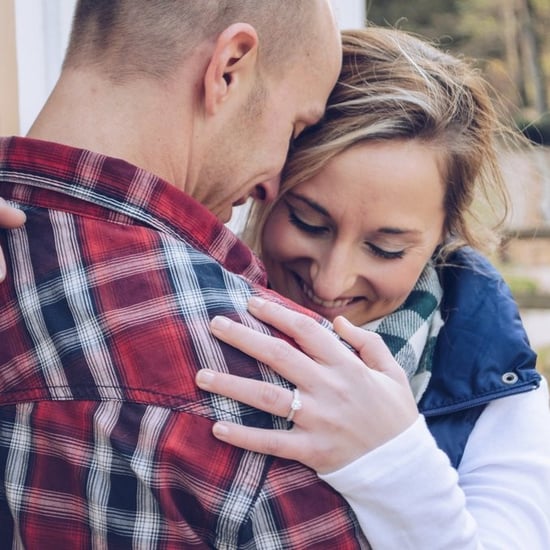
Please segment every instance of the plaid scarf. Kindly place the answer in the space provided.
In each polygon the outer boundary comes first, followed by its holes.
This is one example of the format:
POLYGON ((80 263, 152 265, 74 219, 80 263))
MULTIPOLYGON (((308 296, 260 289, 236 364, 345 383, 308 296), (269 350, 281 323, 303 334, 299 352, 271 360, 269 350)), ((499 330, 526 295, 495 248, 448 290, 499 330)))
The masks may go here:
POLYGON ((440 311, 440 305, 442 297, 442 290, 434 265, 430 262, 425 268, 412 291, 403 304, 394 312, 382 318, 365 324, 363 328, 376 332, 381 336, 396 360, 406 372, 414 395, 418 404, 428 384, 431 375, 432 359, 436 340, 443 323, 440 311))

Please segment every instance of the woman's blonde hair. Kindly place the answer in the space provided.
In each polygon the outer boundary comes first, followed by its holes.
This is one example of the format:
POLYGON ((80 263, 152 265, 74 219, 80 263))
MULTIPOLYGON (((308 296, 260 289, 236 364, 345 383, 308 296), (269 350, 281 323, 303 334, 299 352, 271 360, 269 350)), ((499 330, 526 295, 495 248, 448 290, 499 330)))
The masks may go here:
MULTIPOLYGON (((293 144, 282 178, 281 190, 278 200, 298 184, 313 177, 335 156, 354 145, 370 141, 405 140, 414 139, 436 148, 442 159, 442 174, 446 188, 444 202, 446 215, 445 226, 446 240, 438 251, 439 259, 445 259, 451 251, 467 244, 484 252, 491 252, 499 242, 498 229, 505 220, 509 209, 509 198, 499 163, 499 146, 509 133, 501 124, 487 84, 476 68, 466 60, 450 55, 421 39, 403 31, 388 28, 368 27, 364 29, 343 32, 343 66, 339 80, 328 102, 326 114, 321 122, 306 130, 293 144)), ((276 203, 268 205, 260 203, 253 207, 243 236, 260 255, 263 225, 276 203)))

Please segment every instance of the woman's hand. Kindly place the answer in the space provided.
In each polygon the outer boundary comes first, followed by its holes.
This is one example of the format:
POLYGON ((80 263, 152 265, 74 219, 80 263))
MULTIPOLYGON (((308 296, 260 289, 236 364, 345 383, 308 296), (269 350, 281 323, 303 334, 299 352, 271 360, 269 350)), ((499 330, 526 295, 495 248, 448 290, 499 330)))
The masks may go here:
MULTIPOLYGON (((16 228, 24 224, 26 219, 25 215, 22 211, 8 205, 4 199, 0 198, 0 227, 8 229, 16 228)), ((0 248, 0 281, 4 280, 6 273, 6 266, 3 252, 0 248)))
MULTIPOLYGON (((216 337, 267 364, 297 387, 302 406, 294 413, 292 429, 287 431, 253 428, 227 422, 217 422, 212 431, 218 439, 249 450, 296 460, 323 474, 335 471, 393 438, 413 424, 419 413, 406 376, 378 335, 354 326, 341 316, 333 322, 337 334, 359 352, 359 357, 313 319, 254 296, 249 303, 249 311, 259 319, 273 326, 294 339, 300 349, 293 347, 281 339, 261 333, 225 318, 216 317, 210 328, 216 337)), ((293 391, 268 383, 204 369, 197 373, 197 384, 204 390, 224 395, 275 415, 285 417, 289 415, 294 396, 293 391)))

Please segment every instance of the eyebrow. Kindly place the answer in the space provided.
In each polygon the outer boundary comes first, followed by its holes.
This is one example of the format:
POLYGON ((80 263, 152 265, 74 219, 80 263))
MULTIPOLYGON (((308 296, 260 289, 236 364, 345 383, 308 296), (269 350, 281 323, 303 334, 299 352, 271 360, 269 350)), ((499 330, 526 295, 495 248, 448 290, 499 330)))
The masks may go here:
POLYGON ((322 215, 326 217, 331 217, 329 212, 323 207, 316 202, 304 196, 291 192, 287 195, 301 202, 305 203, 305 205, 316 211, 322 215))
MULTIPOLYGON (((325 217, 332 218, 329 212, 322 206, 316 202, 302 195, 291 192, 287 195, 303 203, 325 217)), ((393 235, 413 235, 421 233, 419 230, 403 229, 403 228, 388 226, 377 228, 375 232, 380 234, 393 235)))
POLYGON ((380 227, 376 232, 381 234, 394 235, 410 235, 419 234, 421 231, 417 230, 404 229, 396 227, 380 227))

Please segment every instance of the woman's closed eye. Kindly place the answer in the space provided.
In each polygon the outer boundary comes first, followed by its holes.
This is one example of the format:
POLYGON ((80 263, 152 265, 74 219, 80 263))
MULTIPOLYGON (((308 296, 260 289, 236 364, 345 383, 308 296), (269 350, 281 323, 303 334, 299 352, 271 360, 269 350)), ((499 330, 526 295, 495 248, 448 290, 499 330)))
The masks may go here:
POLYGON ((289 219, 290 223, 300 230, 306 233, 313 235, 324 235, 331 231, 329 227, 322 225, 313 225, 302 220, 291 207, 289 207, 289 219))
POLYGON ((404 257, 405 252, 404 250, 394 251, 389 251, 381 248, 371 243, 365 243, 369 249, 374 255, 383 259, 392 260, 400 259, 404 257))

